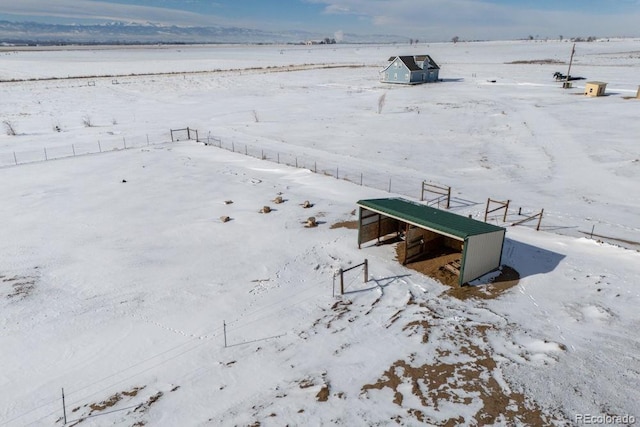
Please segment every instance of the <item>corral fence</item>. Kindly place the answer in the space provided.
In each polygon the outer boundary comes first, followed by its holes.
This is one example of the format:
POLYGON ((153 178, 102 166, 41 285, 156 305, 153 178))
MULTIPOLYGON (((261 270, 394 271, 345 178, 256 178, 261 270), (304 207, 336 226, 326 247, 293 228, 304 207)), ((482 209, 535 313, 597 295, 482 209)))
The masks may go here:
MULTIPOLYGON (((397 174, 393 172, 396 168, 391 167, 387 170, 374 169, 364 161, 350 158, 348 166, 334 162, 324 156, 318 157, 304 153, 300 154, 288 153, 266 145, 251 144, 235 140, 231 138, 222 138, 209 134, 200 141, 208 146, 215 147, 267 161, 302 169, 306 169, 312 172, 351 182, 358 185, 419 199, 421 197, 424 179, 416 175, 404 174, 397 174)), ((450 197, 449 202, 452 210, 479 204, 479 203, 458 198, 450 197)))
POLYGON ((486 208, 482 209, 483 202, 470 200, 453 195, 452 187, 444 184, 426 180, 417 171, 407 170, 402 175, 395 174, 390 170, 375 169, 362 160, 350 158, 348 166, 332 164, 325 156, 315 158, 311 155, 286 153, 280 151, 269 144, 255 145, 233 139, 214 136, 210 133, 201 141, 206 145, 289 166, 306 169, 312 172, 348 181, 363 186, 410 197, 421 201, 429 206, 456 211, 463 215, 480 220, 489 221, 501 226, 521 225, 537 219, 536 230, 540 229, 544 210, 525 213, 521 207, 516 214, 509 210, 509 202, 505 202, 489 199, 486 208), (500 216, 490 214, 500 210, 500 216), (494 209, 495 204, 499 207, 494 209))
POLYGON ((180 129, 170 129, 171 138, 171 142, 175 142, 183 140, 195 140, 196 142, 200 142, 199 137, 198 130, 187 127, 180 129))
POLYGON ((0 167, 14 166, 58 159, 130 149, 166 143, 166 135, 155 135, 151 137, 147 134, 145 135, 102 139, 91 142, 82 142, 65 145, 58 145, 31 150, 7 152, 0 152, 0 167))

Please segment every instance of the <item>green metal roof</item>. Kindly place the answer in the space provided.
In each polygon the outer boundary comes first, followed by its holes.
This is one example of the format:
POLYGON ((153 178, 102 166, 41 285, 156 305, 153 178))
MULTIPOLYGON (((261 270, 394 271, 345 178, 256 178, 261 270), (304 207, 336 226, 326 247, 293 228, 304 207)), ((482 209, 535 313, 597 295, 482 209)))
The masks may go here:
POLYGON ((470 218, 427 206, 401 198, 386 198, 384 199, 377 199, 361 200, 356 203, 360 206, 411 224, 462 239, 463 240, 470 236, 496 232, 504 229, 500 227, 470 218))

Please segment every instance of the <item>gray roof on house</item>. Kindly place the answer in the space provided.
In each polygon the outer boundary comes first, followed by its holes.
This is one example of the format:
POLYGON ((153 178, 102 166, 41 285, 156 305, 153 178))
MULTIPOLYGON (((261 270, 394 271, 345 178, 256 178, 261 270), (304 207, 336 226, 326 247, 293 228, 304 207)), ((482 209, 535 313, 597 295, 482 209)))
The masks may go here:
POLYGON ((401 56, 393 56, 388 59, 390 63, 389 66, 397 58, 401 60, 406 67, 411 71, 419 71, 425 69, 438 69, 440 68, 436 62, 428 55, 417 55, 413 56, 407 55, 401 56), (422 62, 427 65, 422 68, 417 65, 417 62, 422 62))
POLYGON ((417 65, 415 61, 414 56, 399 56, 399 59, 406 65, 408 69, 412 71, 417 71, 422 69, 417 65))

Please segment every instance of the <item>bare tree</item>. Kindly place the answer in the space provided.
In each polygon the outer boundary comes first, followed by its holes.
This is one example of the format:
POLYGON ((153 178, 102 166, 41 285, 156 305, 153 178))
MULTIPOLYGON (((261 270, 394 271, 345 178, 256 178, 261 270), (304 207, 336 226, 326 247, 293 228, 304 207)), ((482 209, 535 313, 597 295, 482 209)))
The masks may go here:
POLYGON ((454 36, 453 38, 452 36, 452 41, 454 44, 458 42, 459 40, 459 36, 454 36))
POLYGON ((378 106, 377 113, 380 115, 385 104, 386 98, 386 93, 385 91, 378 99, 378 106))

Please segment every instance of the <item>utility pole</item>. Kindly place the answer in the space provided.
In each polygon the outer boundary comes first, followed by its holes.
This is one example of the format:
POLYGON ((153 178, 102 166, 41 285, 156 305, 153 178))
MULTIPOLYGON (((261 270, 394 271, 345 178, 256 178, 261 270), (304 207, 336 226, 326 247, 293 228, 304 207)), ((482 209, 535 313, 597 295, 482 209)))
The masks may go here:
POLYGON ((575 43, 574 43, 572 48, 569 65, 565 82, 565 86, 568 87, 568 83, 570 78, 570 72, 574 55, 575 51, 575 43))

